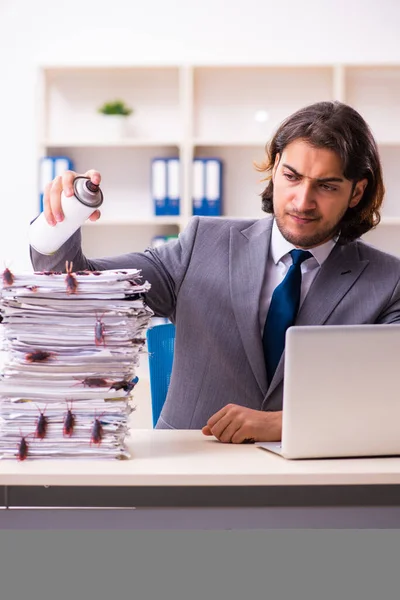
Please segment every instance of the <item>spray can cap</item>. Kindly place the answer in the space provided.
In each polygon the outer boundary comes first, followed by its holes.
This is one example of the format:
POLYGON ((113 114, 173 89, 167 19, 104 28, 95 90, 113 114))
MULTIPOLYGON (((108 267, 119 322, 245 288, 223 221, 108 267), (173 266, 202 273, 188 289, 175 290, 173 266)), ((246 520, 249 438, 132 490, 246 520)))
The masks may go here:
POLYGON ((98 184, 94 184, 89 178, 83 176, 79 176, 74 179, 74 192, 75 196, 81 203, 94 209, 98 208, 103 202, 103 194, 101 189, 98 184))

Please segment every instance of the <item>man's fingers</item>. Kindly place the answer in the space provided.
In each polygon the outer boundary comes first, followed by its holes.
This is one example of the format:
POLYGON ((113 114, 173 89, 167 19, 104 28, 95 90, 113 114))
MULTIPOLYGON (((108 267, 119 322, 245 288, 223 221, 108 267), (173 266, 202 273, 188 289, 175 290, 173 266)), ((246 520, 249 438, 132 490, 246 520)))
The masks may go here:
POLYGON ((101 174, 97 171, 93 169, 91 169, 84 173, 84 176, 90 178, 90 179, 94 184, 99 185, 101 182, 101 174))
POLYGON ((221 409, 209 418, 207 422, 207 425, 212 429, 215 425, 226 413, 228 409, 229 405, 226 405, 221 409))
POLYGON ((78 175, 77 173, 70 170, 68 170, 63 173, 62 178, 62 188, 64 192, 64 194, 68 197, 73 195, 74 193, 73 184, 74 180, 78 175))
POLYGON ((231 415, 227 413, 219 419, 212 427, 208 424, 213 435, 221 441, 226 442, 230 441, 229 435, 231 435, 236 431, 237 427, 235 428, 233 432, 229 428, 233 420, 231 415))
POLYGON ((93 221, 97 221, 100 217, 101 216, 101 212, 98 210, 96 210, 90 215, 89 220, 93 221))
POLYGON ((213 435, 209 427, 207 426, 209 425, 207 425, 202 428, 202 433, 207 436, 211 436, 213 435))
POLYGON ((62 176, 57 176, 53 181, 50 190, 50 209, 52 214, 57 222, 62 221, 64 217, 62 210, 61 203, 61 193, 63 188, 62 181, 62 176))
MULTIPOLYGON (((62 175, 58 176, 50 183, 46 185, 44 195, 43 201, 45 218, 50 225, 54 225, 58 222, 63 221, 64 215, 62 210, 61 195, 63 191, 66 197, 71 197, 74 193, 73 183, 75 178, 81 176, 72 170, 67 170, 62 175)), ((82 176, 90 178, 93 183, 99 184, 101 180, 101 176, 98 171, 91 169, 82 176)), ((100 219, 100 211, 95 210, 89 218, 92 222, 100 219)))
POLYGON ((50 203, 50 191, 52 186, 52 182, 48 182, 50 183, 47 183, 44 190, 43 203, 43 209, 47 222, 51 225, 55 225, 56 221, 52 212, 52 211, 50 203))
POLYGON ((225 428, 218 439, 222 442, 225 443, 230 443, 232 442, 234 437, 237 433, 240 430, 241 426, 240 422, 237 420, 231 420, 227 426, 225 428))

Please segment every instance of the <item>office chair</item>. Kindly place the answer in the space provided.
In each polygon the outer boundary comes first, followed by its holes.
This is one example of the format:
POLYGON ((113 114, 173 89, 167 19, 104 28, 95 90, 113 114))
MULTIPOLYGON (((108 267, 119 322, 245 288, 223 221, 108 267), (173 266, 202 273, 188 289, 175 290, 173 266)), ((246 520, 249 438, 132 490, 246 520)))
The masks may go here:
POLYGON ((147 331, 147 342, 149 354, 149 365, 153 428, 154 428, 157 422, 165 400, 169 386, 172 368, 173 360, 175 336, 175 325, 168 323, 155 326, 147 331))

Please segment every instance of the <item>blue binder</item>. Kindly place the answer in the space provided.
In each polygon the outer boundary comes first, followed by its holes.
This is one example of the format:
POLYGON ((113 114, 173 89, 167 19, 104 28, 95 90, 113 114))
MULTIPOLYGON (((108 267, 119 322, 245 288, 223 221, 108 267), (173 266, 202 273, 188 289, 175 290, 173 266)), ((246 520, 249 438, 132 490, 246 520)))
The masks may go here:
POLYGON ((58 156, 46 157, 48 156, 40 158, 39 173, 39 208, 41 213, 43 210, 43 203, 44 191, 46 184, 52 181, 56 176, 61 175, 66 170, 74 170, 73 160, 66 156, 58 156))
POLYGON ((159 158, 157 157, 152 159, 151 172, 151 190, 155 216, 165 216, 167 212, 167 162, 165 158, 159 158))
POLYGON ((205 178, 205 196, 207 215, 210 216, 221 216, 222 212, 222 163, 220 159, 214 158, 206 159, 205 171, 206 169, 205 178))
POLYGON ((178 157, 167 158, 167 201, 166 214, 172 216, 176 216, 180 214, 180 161, 178 157))
POLYGON ((193 207, 193 215, 212 216, 220 216, 222 213, 222 161, 218 158, 213 158, 195 158, 193 162, 193 197, 192 201, 193 207))
POLYGON ((196 157, 193 161, 193 184, 192 205, 193 215, 204 215, 206 210, 205 189, 205 160, 196 157))

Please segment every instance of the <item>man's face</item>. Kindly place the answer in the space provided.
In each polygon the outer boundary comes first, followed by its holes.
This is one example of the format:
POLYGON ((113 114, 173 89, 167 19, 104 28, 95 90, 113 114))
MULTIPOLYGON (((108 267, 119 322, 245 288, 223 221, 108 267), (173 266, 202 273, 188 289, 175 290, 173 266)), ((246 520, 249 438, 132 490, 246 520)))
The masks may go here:
POLYGON ((338 231, 338 225, 348 208, 356 206, 361 198, 367 183, 366 179, 357 182, 353 188, 353 183, 343 176, 340 157, 332 150, 312 147, 305 140, 299 139, 289 144, 276 159, 272 175, 274 187, 273 198, 274 211, 277 224, 283 236, 295 246, 306 249, 320 245, 333 237, 338 231))

